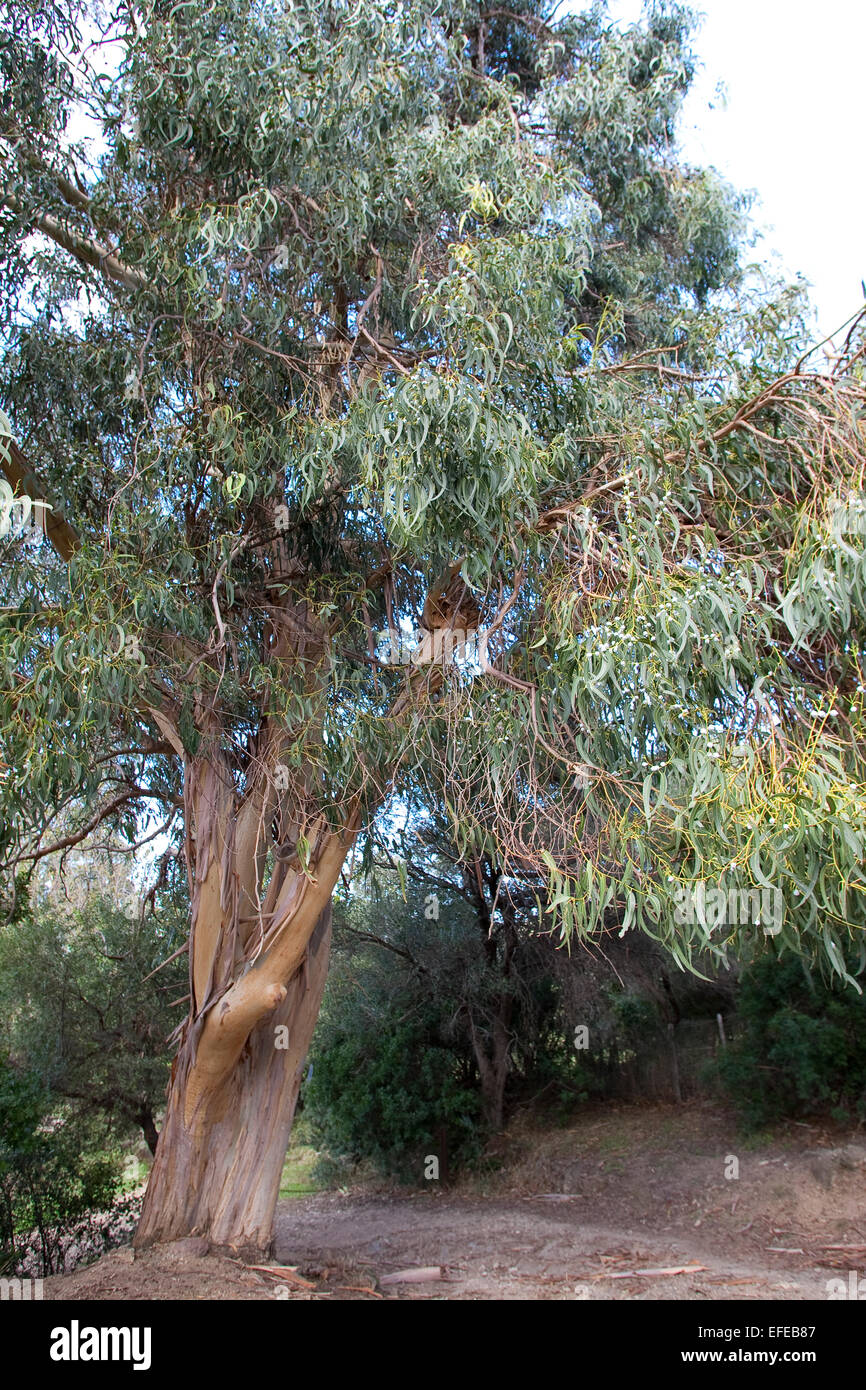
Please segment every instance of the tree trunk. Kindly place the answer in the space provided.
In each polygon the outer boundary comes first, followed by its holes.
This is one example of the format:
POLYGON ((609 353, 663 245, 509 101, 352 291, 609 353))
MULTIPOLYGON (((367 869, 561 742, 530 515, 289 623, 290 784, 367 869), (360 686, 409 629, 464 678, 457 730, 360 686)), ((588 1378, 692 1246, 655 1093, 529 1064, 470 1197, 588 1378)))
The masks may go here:
POLYGON ((678 1104, 682 1104, 682 1095, 676 1034, 676 1025, 670 1021, 668 1028, 671 1058, 671 1077, 674 1100, 678 1104))
MULTIPOLYGON (((275 1206, 303 1068, 324 991, 330 947, 331 896, 361 821, 358 796, 327 816, 320 803, 321 777, 316 765, 298 759, 294 732, 276 717, 263 717, 241 780, 219 716, 197 693, 195 710, 200 739, 195 756, 184 754, 185 848, 191 901, 190 1012, 180 1029, 165 1118, 134 1243, 138 1247, 198 1234, 213 1247, 260 1254, 270 1247, 275 1206)), ((324 699, 322 640, 317 644, 309 612, 301 610, 273 619, 268 656, 278 671, 283 663, 307 672, 310 693, 324 699)), ((178 730, 164 712, 153 711, 161 730, 183 752, 178 730)))
POLYGON ((152 1111, 148 1105, 143 1105, 136 1116, 137 1121, 141 1128, 144 1139, 152 1156, 155 1156, 159 1137, 152 1111))
POLYGON ((303 965, 290 982, 285 999, 254 1027, 235 1067, 187 1117, 187 1105, 196 1071, 196 1053, 202 1030, 191 1029, 175 1063, 168 1107, 134 1245, 138 1248, 191 1235, 204 1235, 213 1248, 260 1256, 269 1250, 279 1185, 306 1057, 324 991, 330 950, 331 904, 320 916, 303 965))
POLYGON ((470 1034, 480 1078, 482 1124, 492 1133, 500 1133, 504 1126, 504 1098, 509 1066, 508 1057, 510 1042, 509 1024, 512 1010, 512 1000, 510 995, 503 995, 498 1002, 497 1012, 492 1022, 492 1037, 489 1053, 485 1045, 484 1038, 478 1034, 470 1006, 468 1010, 470 1034))
POLYGON ((507 1071, 507 1067, 494 1065, 481 1075, 481 1119, 485 1129, 494 1134, 501 1133, 504 1126, 504 1094, 507 1071))
POLYGON ((511 1011, 511 997, 507 996, 501 1001, 500 1008, 494 1023, 492 1058, 487 1080, 487 1087, 482 1093, 482 1113, 485 1122, 494 1133, 500 1133, 504 1126, 504 1099, 509 1067, 509 1058, 510 1034, 508 1024, 511 1011))

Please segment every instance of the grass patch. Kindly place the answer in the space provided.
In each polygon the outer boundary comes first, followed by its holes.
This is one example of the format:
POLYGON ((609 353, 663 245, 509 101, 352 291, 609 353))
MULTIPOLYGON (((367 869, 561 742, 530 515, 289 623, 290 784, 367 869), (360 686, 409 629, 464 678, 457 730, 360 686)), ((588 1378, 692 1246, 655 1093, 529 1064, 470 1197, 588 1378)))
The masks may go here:
POLYGON ((770 1130, 766 1129, 747 1130, 738 1134, 738 1142, 741 1148, 749 1152, 756 1152, 772 1146, 778 1137, 770 1130))
POLYGON ((322 1190, 321 1185, 313 1179, 313 1170, 319 1155, 311 1145, 299 1144, 289 1147, 281 1176, 279 1194, 280 1199, 291 1199, 322 1190))

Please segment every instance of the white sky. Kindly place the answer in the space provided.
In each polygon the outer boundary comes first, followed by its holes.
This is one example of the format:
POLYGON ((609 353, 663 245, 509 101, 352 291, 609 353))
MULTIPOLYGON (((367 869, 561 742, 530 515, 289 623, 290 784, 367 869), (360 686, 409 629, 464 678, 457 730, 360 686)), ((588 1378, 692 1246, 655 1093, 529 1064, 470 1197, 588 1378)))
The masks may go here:
MULTIPOLYGON (((861 0, 693 0, 693 8, 705 15, 695 46, 703 65, 687 102, 681 129, 682 153, 693 163, 714 166, 738 188, 759 193, 751 216, 765 236, 754 251, 755 258, 771 264, 771 255, 778 253, 777 267, 791 277, 800 272, 811 285, 820 336, 832 333, 861 306, 865 295, 860 282, 866 279, 866 188, 863 152, 863 116, 866 81, 866 4, 861 0), (718 83, 724 84, 726 100, 719 101, 718 83)), ((629 22, 641 17, 641 0, 610 0, 611 18, 629 22)))

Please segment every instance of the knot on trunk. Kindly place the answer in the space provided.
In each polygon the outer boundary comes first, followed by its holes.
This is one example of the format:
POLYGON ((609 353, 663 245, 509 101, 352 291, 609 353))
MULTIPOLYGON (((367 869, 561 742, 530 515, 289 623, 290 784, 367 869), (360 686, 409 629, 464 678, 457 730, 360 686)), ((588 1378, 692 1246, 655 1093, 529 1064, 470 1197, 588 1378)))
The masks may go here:
POLYGON ((264 1000, 269 1009, 273 1010, 284 1001, 287 995, 287 990, 285 986, 277 982, 273 982, 265 987, 263 995, 264 1000))

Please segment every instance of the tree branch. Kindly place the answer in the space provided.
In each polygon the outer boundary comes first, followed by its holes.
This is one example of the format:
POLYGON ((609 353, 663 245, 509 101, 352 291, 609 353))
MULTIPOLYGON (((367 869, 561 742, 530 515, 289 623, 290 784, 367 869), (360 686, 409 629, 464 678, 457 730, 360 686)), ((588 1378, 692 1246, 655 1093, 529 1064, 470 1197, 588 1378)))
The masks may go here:
POLYGON ((123 804, 146 797, 157 799, 164 799, 160 794, 137 787, 115 798, 97 811, 81 830, 74 832, 49 846, 17 856, 15 862, 32 861, 34 864, 43 858, 81 843, 94 829, 123 804))
MULTIPOLYGON (((35 215, 32 219, 32 230, 41 232, 75 257, 81 264, 97 269, 107 277, 133 290, 147 288, 149 283, 145 276, 122 262, 111 250, 95 240, 73 231, 51 214, 44 213, 35 215)), ((18 214, 24 212, 23 206, 17 198, 4 194, 0 202, 12 212, 18 214)))
POLYGON ((0 468, 11 485, 34 500, 42 500, 50 505, 42 510, 44 533, 61 559, 68 563, 79 541, 77 533, 64 517, 63 510, 52 498, 51 492, 37 476, 15 441, 9 436, 0 436, 0 468))

